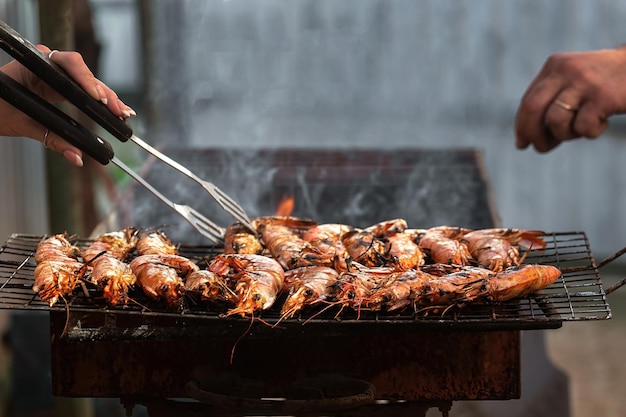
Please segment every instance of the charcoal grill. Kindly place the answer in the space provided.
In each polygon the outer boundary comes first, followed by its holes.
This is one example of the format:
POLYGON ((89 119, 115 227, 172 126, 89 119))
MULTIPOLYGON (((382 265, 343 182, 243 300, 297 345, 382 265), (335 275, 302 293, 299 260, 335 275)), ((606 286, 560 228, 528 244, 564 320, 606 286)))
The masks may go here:
MULTIPOLYGON (((236 317, 220 317, 220 312, 187 301, 182 311, 168 311, 138 295, 139 304, 111 308, 103 307, 94 289, 86 287, 64 305, 46 306, 32 292, 34 249, 43 236, 16 234, 8 238, 0 253, 0 308, 50 312, 52 363, 52 388, 54 395, 74 397, 116 397, 129 406, 146 403, 151 415, 165 415, 173 409, 197 416, 209 409, 217 415, 281 415, 342 414, 345 408, 360 407, 359 414, 424 415, 428 408, 437 407, 445 414, 455 400, 503 400, 521 398, 520 330, 554 329, 569 321, 609 319, 611 315, 597 265, 584 232, 556 232, 545 235, 546 249, 530 252, 524 262, 556 265, 564 272, 560 280, 539 294, 494 305, 472 305, 429 314, 406 311, 395 314, 363 311, 358 317, 352 311, 328 311, 313 318, 304 315, 279 322, 277 310, 265 311, 257 321, 236 317), (294 386, 313 379, 326 402, 298 391, 294 399, 294 386), (200 402, 179 401, 191 397, 200 402)), ((478 150, 327 151, 299 150, 243 151, 168 150, 169 154, 221 185, 253 215, 271 214, 284 195, 295 196, 295 216, 314 218, 321 222, 341 222, 362 226, 400 216, 416 227, 450 224, 471 228, 499 226, 478 150)), ((130 188, 95 234, 128 226, 148 227, 172 225, 173 220, 138 189, 130 188)), ((182 225, 166 229, 185 255, 200 260, 221 250, 191 238, 194 234, 182 225)), ((170 176, 147 164, 145 174, 151 183, 168 182, 170 176)), ((209 202, 198 200, 195 206, 210 210, 209 202)), ((76 245, 88 245, 89 239, 77 239, 76 245)))

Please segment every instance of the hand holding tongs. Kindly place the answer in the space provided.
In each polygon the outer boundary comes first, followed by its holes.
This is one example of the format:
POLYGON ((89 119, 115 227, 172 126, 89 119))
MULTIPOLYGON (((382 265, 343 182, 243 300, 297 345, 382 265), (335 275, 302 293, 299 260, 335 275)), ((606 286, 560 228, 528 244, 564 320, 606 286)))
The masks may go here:
MULTIPOLYGON (((155 149, 133 134, 131 127, 108 110, 103 103, 96 101, 31 43, 4 22, 0 21, 0 47, 6 51, 14 58, 57 91, 71 103, 122 142, 130 140, 151 154, 201 185, 221 207, 238 221, 254 232, 254 229, 245 211, 231 198, 213 184, 201 179, 188 169, 155 149)), ((0 97, 44 126, 69 142, 103 165, 112 162, 180 215, 205 237, 217 243, 223 239, 224 229, 214 223, 189 206, 173 203, 118 159, 114 155, 111 145, 66 114, 5 74, 0 71, 0 97)))

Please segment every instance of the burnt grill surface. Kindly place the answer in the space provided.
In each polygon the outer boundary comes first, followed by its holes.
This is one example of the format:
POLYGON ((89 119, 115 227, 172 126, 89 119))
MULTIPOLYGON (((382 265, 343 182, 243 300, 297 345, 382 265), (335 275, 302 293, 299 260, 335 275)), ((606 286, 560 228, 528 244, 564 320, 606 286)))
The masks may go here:
MULTIPOLYGON (((414 311, 409 309, 391 314, 381 312, 361 311, 360 315, 349 309, 329 309, 321 314, 313 315, 320 309, 304 311, 300 317, 281 321, 280 326, 297 326, 303 328, 316 328, 315 324, 343 324, 342 328, 378 325, 387 329, 427 327, 461 329, 524 330, 561 327, 563 321, 595 320, 608 319, 611 315, 599 272, 584 232, 548 233, 544 238, 548 246, 543 251, 530 251, 524 262, 554 265, 564 272, 559 280, 539 294, 492 305, 476 305, 458 306, 442 311, 414 311)), ((192 321, 197 324, 230 326, 249 322, 248 318, 222 316, 226 306, 199 304, 187 298, 181 311, 171 311, 148 299, 137 289, 131 296, 137 301, 126 306, 106 307, 97 290, 87 283, 76 291, 66 304, 62 300, 52 307, 41 301, 32 289, 35 264, 34 255, 37 245, 45 236, 14 234, 7 239, 0 252, 0 309, 43 311, 99 312, 122 321, 135 317, 130 321, 136 324, 156 318, 192 321)), ((181 254, 200 262, 220 252, 219 248, 195 245, 181 245, 181 254)), ((273 309, 262 312, 259 317, 269 324, 279 322, 280 298, 273 309)), ((89 240, 74 240, 76 246, 83 247, 88 244, 89 240)))

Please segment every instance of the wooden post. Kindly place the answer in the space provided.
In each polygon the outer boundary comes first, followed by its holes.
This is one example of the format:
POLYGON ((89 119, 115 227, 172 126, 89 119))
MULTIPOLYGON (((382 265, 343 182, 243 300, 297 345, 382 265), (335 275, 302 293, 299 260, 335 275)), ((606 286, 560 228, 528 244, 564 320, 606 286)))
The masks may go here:
MULTIPOLYGON (((107 176, 106 171, 96 162, 88 158, 84 159, 85 167, 79 168, 71 165, 60 154, 49 151, 46 155, 48 186, 48 198, 50 210, 50 228, 52 232, 66 231, 85 236, 89 234, 99 221, 96 205, 96 198, 94 188, 94 176, 107 176)), ((97 77, 98 72, 100 45, 95 36, 89 4, 84 0, 60 0, 54 2, 39 0, 41 42, 52 49, 67 50, 75 50, 81 53, 87 65, 97 77)), ((65 106, 64 110, 82 124, 91 129, 96 127, 94 122, 70 106, 65 106)))
MULTIPOLYGON (((58 153, 48 150, 45 156, 47 180, 50 232, 58 232, 67 231, 81 235, 86 235, 84 227, 85 209, 85 202, 92 202, 91 193, 86 194, 82 192, 90 178, 82 168, 75 167, 58 153)), ((52 49, 65 50, 75 50, 75 37, 74 0, 58 0, 53 2, 45 0, 39 0, 40 42, 52 49)), ((70 417, 79 416, 91 416, 95 415, 92 402, 87 399, 75 399, 57 398, 55 402, 55 410, 49 410, 57 414, 70 417)), ((73 111, 69 106, 65 106, 63 110, 78 120, 78 111, 73 111)), ((90 184, 86 189, 91 190, 90 184)))
MULTIPOLYGON (((65 231, 73 233, 78 233, 77 227, 80 217, 79 205, 76 196, 78 169, 67 162, 60 154, 48 150, 45 157, 46 169, 50 223, 50 230, 55 233, 65 231)), ((72 9, 72 0, 59 0, 54 2, 39 0, 40 42, 52 49, 67 50, 72 50, 74 35, 72 9)))

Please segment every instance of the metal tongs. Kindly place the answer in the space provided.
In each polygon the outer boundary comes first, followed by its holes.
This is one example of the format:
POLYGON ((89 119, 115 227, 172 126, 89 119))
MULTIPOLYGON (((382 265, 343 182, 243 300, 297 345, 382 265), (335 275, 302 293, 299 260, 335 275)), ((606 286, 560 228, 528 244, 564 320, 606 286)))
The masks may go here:
MULTIPOLYGON (((254 232, 254 228, 248 216, 240 205, 211 182, 205 181, 185 167, 152 147, 134 134, 130 125, 110 112, 103 103, 95 100, 89 95, 61 69, 50 61, 48 57, 4 22, 0 21, 0 47, 62 95, 67 100, 122 142, 130 140, 160 160, 201 185, 221 207, 238 221, 254 232)), ((50 130, 66 140, 103 165, 112 162, 181 216, 205 237, 216 243, 221 243, 225 230, 189 206, 172 202, 126 165, 114 156, 114 151, 110 144, 66 114, 5 74, 0 71, 0 97, 50 130)))

